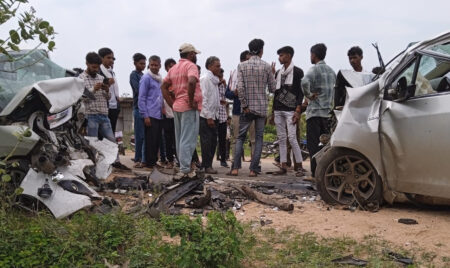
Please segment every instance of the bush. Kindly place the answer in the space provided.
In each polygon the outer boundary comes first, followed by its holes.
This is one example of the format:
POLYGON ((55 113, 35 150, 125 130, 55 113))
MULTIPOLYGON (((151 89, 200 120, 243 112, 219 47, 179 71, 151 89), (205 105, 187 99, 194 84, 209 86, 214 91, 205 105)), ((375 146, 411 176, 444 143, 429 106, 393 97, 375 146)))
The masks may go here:
POLYGON ((175 236, 180 236, 180 245, 176 248, 178 252, 176 262, 179 267, 233 267, 238 265, 239 261, 243 258, 243 254, 241 250, 241 237, 243 230, 231 211, 224 214, 213 211, 208 214, 207 218, 208 220, 205 227, 203 227, 201 217, 192 220, 185 215, 174 217, 169 216, 161 218, 165 228, 173 238, 175 236))
POLYGON ((134 217, 121 213, 106 215, 96 215, 83 212, 76 213, 71 219, 55 220, 50 214, 42 214, 36 217, 30 217, 12 210, 9 214, 0 214, 0 267, 104 267, 104 260, 114 264, 122 264, 129 261, 129 267, 224 267, 235 266, 242 257, 240 238, 243 230, 232 213, 223 214, 215 212, 209 214, 206 226, 202 226, 201 218, 191 219, 187 216, 166 216, 161 223, 146 217, 134 217), (162 239, 168 232, 174 236, 180 236, 183 243, 179 244, 162 239))

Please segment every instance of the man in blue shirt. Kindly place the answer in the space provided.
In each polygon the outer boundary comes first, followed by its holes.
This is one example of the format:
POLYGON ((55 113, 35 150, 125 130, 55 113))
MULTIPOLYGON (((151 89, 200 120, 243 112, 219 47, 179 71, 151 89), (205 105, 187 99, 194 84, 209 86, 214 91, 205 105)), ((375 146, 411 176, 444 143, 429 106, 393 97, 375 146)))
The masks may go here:
POLYGON ((133 93, 133 105, 134 125, 135 147, 135 155, 134 159, 135 163, 135 168, 141 168, 145 166, 145 156, 144 133, 144 120, 140 114, 138 105, 139 87, 139 83, 145 69, 146 65, 146 57, 140 53, 136 53, 133 57, 135 68, 130 75, 130 83, 133 93))
POLYGON ((157 56, 151 56, 149 59, 149 72, 143 75, 140 81, 138 103, 140 115, 144 118, 145 132, 145 149, 147 166, 151 168, 156 166, 158 151, 160 147, 160 143, 162 131, 162 120, 163 98, 160 86, 161 86, 162 78, 159 73, 161 66, 161 59, 157 56))

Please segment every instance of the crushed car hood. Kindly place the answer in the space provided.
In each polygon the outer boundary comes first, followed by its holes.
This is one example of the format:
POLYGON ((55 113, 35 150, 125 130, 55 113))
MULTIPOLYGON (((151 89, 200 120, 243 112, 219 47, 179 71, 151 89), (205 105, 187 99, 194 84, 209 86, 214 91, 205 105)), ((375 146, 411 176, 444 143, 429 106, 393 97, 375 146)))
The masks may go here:
POLYGON ((41 81, 25 87, 20 90, 3 110, 0 114, 0 116, 6 116, 10 114, 21 105, 24 100, 33 90, 37 90, 45 99, 44 102, 50 113, 57 113, 66 109, 74 104, 82 97, 84 90, 84 84, 82 79, 71 77, 67 77, 41 81))

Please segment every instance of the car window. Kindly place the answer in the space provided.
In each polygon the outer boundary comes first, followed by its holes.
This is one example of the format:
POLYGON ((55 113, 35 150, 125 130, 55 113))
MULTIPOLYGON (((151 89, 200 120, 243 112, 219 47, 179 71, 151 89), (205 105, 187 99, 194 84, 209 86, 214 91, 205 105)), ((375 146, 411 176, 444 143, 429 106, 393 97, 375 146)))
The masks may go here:
POLYGON ((448 55, 450 55, 450 41, 449 43, 441 44, 433 46, 427 49, 429 50, 443 54, 448 55))
POLYGON ((27 55, 28 51, 15 52, 11 55, 18 60, 12 62, 4 55, 0 53, 0 113, 17 93, 21 89, 24 87, 39 81, 57 78, 61 78, 66 76, 66 69, 61 67, 55 63, 48 59, 46 52, 40 50, 36 50, 27 55))
POLYGON ((398 81, 403 78, 407 80, 406 81, 408 86, 415 84, 415 92, 414 96, 416 97, 439 92, 450 91, 450 61, 441 59, 426 55, 421 55, 419 65, 417 72, 417 76, 415 77, 415 81, 412 81, 416 63, 417 63, 417 60, 413 61, 397 78, 392 85, 397 85, 398 81))

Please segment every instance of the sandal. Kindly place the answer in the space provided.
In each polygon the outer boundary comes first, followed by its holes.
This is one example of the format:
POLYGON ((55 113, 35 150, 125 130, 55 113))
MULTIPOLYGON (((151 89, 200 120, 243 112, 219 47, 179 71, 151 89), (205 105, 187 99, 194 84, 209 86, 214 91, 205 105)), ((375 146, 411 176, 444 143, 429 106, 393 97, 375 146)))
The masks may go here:
POLYGON ((301 171, 299 171, 295 173, 295 176, 298 177, 304 177, 305 175, 305 173, 301 171))
POLYGON ((287 174, 287 169, 283 168, 280 167, 280 170, 276 171, 271 174, 276 175, 280 176, 278 175, 283 175, 287 174))
POLYGON ((146 165, 145 164, 141 162, 137 162, 138 163, 134 163, 136 164, 132 166, 135 168, 142 168, 146 165))
POLYGON ((251 171, 248 176, 249 177, 257 177, 258 174, 256 172, 252 171, 251 171))
POLYGON ((231 170, 227 173, 226 174, 226 175, 231 176, 238 176, 238 172, 234 173, 233 174, 233 169, 231 170))

